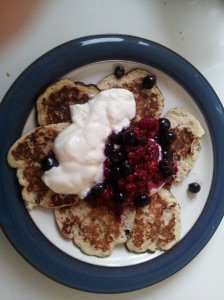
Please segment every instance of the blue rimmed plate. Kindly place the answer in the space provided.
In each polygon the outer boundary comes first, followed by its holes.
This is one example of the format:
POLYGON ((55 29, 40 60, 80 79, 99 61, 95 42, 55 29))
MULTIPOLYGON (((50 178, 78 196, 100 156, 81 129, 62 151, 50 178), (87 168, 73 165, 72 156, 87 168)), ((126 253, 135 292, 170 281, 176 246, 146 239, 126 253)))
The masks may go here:
POLYGON ((175 53, 164 47, 153 42, 136 37, 117 35, 104 35, 78 39, 59 46, 41 57, 23 72, 10 89, 1 104, 0 111, 1 166, 0 171, 1 180, 0 185, 0 217, 1 227, 11 242, 22 256, 36 268, 49 277, 67 286, 87 291, 107 293, 124 292, 146 287, 162 280, 176 272, 187 264, 206 244, 214 232, 222 218, 224 209, 224 201, 222 197, 224 190, 221 180, 224 175, 224 171, 219 162, 224 160, 222 140, 222 134, 224 127, 224 112, 221 104, 210 85, 194 67, 175 53), (114 67, 121 63, 127 71, 131 69, 140 67, 155 72, 158 78, 158 84, 165 97, 165 113, 170 107, 183 106, 195 115, 200 121, 205 129, 206 134, 202 141, 203 149, 190 175, 179 185, 174 188, 173 192, 182 209, 182 232, 181 241, 172 249, 166 253, 144 254, 137 255, 129 253, 125 248, 117 248, 109 258, 102 259, 86 256, 73 246, 71 242, 63 240, 57 231, 51 210, 38 209, 28 213, 21 199, 20 192, 15 173, 7 164, 6 158, 9 148, 21 135, 32 127, 34 123, 34 117, 33 110, 37 96, 43 91, 46 86, 62 77, 69 78, 87 83, 95 83, 103 77, 113 72, 114 67), (202 191, 193 199, 186 192, 188 183, 196 178, 201 181, 202 191))

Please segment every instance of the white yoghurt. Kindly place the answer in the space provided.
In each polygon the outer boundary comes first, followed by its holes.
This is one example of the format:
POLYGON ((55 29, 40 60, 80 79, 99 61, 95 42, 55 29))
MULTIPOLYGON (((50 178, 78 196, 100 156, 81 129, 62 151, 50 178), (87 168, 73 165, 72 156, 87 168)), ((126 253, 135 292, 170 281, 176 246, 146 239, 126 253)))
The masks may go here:
POLYGON ((131 119, 135 117, 136 111, 136 106, 134 96, 130 91, 123 89, 110 89, 100 92, 95 98, 84 104, 77 104, 70 107, 71 118, 73 123, 60 133, 55 140, 53 149, 59 163, 59 167, 54 167, 44 173, 42 179, 47 186, 56 193, 65 194, 76 194, 82 199, 85 197, 94 184, 102 181, 103 177, 103 163, 105 158, 104 151, 105 143, 108 137, 113 131, 118 132, 129 126, 131 119))

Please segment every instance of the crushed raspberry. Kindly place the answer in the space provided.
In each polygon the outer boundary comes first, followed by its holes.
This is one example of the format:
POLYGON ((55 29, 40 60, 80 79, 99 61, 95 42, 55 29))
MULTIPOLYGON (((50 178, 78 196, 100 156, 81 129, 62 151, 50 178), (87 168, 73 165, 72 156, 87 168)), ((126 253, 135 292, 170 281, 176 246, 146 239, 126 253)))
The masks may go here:
POLYGON ((144 165, 144 169, 149 173, 154 173, 156 171, 157 167, 157 161, 155 160, 151 160, 153 161, 147 161, 144 165))
POLYGON ((127 184, 126 185, 125 190, 128 192, 135 193, 137 188, 136 186, 137 185, 133 183, 129 183, 127 184))
POLYGON ((134 179, 134 176, 133 175, 129 175, 125 177, 125 181, 128 183, 133 183, 134 179))
POLYGON ((147 117, 149 116, 142 118, 138 123, 138 127, 142 130, 147 131, 148 134, 146 135, 150 138, 153 138, 157 133, 159 129, 159 121, 151 117, 147 117))
POLYGON ((138 162, 144 160, 145 152, 145 148, 142 146, 137 146, 135 149, 135 162, 138 162))
POLYGON ((148 174, 145 170, 141 170, 139 173, 139 178, 145 181, 148 179, 148 174))
POLYGON ((145 117, 139 121, 136 125, 132 125, 117 134, 113 133, 109 137, 106 143, 107 151, 105 151, 106 158, 104 162, 104 180, 102 184, 106 187, 101 194, 94 195, 94 187, 90 192, 86 199, 94 199, 93 202, 97 205, 102 203, 113 209, 119 220, 119 218, 125 207, 135 205, 137 199, 144 199, 150 196, 151 190, 155 189, 165 184, 171 184, 177 171, 176 164, 172 157, 168 160, 162 157, 162 149, 155 136, 159 136, 159 130, 160 124, 157 119, 150 117, 145 117), (168 168, 169 173, 165 170, 161 170, 159 160, 163 159, 165 164, 168 168), (166 171, 166 174, 162 173, 166 171))
POLYGON ((118 189, 122 190, 121 191, 125 190, 126 184, 126 182, 124 178, 120 178, 117 183, 118 189))
POLYGON ((152 181, 154 184, 158 184, 162 179, 162 177, 159 171, 157 169, 157 171, 153 173, 152 177, 152 181))

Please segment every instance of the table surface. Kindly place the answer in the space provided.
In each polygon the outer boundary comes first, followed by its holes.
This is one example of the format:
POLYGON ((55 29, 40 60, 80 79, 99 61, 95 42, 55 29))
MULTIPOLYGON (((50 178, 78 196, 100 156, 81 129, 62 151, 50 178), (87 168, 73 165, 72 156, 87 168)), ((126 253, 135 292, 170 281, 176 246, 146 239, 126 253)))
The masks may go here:
MULTIPOLYGON (((78 37, 96 34, 114 33, 134 35, 154 41, 166 46, 181 55, 194 65, 206 78, 210 82, 223 104, 224 94, 223 82, 224 74, 224 2, 220 0, 184 1, 117 0, 109 1, 98 0, 92 1, 88 0, 46 1, 12 0, 10 5, 7 0, 2 6, 0 14, 0 100, 17 77, 27 66, 40 56, 57 45, 78 37)), ((116 295, 116 299, 168 299, 190 299, 217 300, 224 299, 223 279, 224 275, 224 261, 223 240, 224 222, 223 219, 214 235, 206 246, 193 261, 189 263, 186 267, 162 282, 138 291, 116 295)), ((88 295, 92 299, 104 299, 106 295, 91 294, 71 289, 61 285, 44 276, 28 264, 16 251, 0 229, 0 299, 33 300, 46 299, 85 299, 88 295)), ((114 295, 107 295, 107 299, 113 299, 114 295)))

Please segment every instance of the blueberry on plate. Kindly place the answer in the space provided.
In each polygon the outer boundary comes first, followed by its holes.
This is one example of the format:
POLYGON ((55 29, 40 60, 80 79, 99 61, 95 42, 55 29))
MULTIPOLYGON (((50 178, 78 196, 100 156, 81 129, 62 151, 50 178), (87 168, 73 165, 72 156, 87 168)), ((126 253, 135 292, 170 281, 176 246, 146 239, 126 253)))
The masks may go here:
POLYGON ((192 182, 194 183, 190 183, 188 186, 189 191, 192 193, 198 193, 200 191, 201 187, 197 182, 192 182))
POLYGON ((114 75, 118 78, 120 78, 124 75, 125 71, 123 67, 122 66, 118 66, 115 68, 114 75))

